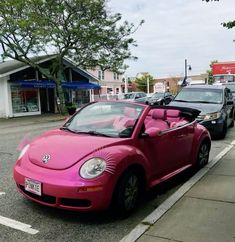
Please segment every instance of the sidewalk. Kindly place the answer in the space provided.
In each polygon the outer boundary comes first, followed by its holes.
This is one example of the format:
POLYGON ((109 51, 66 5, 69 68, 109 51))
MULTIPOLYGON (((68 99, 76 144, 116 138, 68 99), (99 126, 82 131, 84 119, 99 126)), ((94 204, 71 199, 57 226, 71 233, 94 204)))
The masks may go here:
POLYGON ((171 241, 184 242, 235 242, 235 145, 235 141, 228 148, 228 153, 223 156, 218 162, 214 160, 215 165, 209 163, 208 166, 200 170, 198 181, 193 182, 194 178, 192 176, 190 189, 185 188, 186 192, 181 194, 185 194, 174 204, 173 202, 164 212, 160 210, 164 210, 167 205, 164 205, 156 212, 145 219, 150 223, 144 221, 131 232, 132 236, 127 236, 121 241, 155 242, 167 242, 171 241), (134 235, 143 233, 141 237, 134 235), (153 219, 154 216, 159 218, 153 219))

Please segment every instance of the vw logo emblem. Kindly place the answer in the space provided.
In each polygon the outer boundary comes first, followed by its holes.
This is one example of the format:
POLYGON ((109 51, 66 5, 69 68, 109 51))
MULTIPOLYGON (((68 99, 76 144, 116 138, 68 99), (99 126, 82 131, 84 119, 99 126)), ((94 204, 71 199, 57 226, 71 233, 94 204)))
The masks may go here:
POLYGON ((43 154, 42 161, 45 165, 50 159, 51 157, 49 154, 45 154, 44 156, 43 154))

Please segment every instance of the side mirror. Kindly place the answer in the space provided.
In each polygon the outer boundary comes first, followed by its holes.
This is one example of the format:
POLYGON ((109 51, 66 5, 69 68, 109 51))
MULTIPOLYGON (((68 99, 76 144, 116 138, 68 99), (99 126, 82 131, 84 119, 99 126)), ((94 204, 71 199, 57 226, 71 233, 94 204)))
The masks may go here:
POLYGON ((149 136, 147 137, 154 137, 158 136, 161 132, 162 131, 158 128, 152 127, 148 129, 144 132, 149 136))

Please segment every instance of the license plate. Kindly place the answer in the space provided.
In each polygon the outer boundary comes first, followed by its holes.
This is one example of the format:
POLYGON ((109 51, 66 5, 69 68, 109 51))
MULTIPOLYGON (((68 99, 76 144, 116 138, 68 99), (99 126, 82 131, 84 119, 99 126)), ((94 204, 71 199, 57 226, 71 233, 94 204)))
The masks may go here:
POLYGON ((38 195, 41 196, 41 183, 37 181, 32 180, 27 178, 25 178, 25 190, 38 195))

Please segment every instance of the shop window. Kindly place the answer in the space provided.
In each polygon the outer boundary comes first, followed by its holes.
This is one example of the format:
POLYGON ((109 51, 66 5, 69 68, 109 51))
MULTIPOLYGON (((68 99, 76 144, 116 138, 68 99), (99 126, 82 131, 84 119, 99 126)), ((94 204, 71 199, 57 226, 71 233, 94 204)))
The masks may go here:
POLYGON ((38 90, 36 89, 23 88, 19 87, 12 86, 11 89, 12 105, 13 113, 33 112, 37 112, 39 111, 38 98, 38 90))

